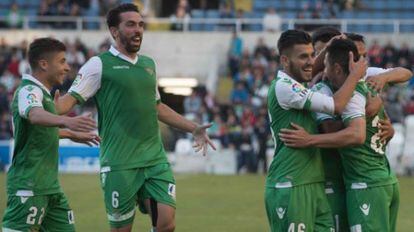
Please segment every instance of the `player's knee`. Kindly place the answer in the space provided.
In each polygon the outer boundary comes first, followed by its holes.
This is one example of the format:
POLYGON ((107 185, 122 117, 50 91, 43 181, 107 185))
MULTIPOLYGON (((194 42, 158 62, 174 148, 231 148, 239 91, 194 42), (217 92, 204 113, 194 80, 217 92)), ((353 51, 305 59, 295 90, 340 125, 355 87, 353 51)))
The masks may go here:
POLYGON ((168 222, 164 223, 159 226, 157 226, 157 232, 174 232, 175 228, 175 222, 173 221, 168 222))

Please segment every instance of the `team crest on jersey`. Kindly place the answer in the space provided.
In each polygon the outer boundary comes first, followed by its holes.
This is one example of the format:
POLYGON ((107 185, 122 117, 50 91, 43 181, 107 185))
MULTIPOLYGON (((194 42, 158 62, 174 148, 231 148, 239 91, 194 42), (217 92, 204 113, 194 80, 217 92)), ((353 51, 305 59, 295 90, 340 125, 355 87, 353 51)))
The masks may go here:
POLYGON ((73 83, 74 86, 77 86, 79 84, 83 77, 82 74, 78 73, 73 83))
POLYGON ((28 94, 26 98, 27 98, 28 102, 28 104, 38 103, 36 102, 38 102, 36 95, 33 93, 29 93, 31 94, 28 94))
POLYGON ((151 75, 151 76, 154 75, 155 71, 151 68, 147 67, 146 69, 145 67, 145 71, 151 75))
POLYGON ((282 82, 289 84, 292 84, 292 80, 288 78, 284 78, 283 77, 282 82))
POLYGON ((29 84, 26 88, 26 89, 28 92, 32 92, 34 89, 34 87, 30 85, 29 84))

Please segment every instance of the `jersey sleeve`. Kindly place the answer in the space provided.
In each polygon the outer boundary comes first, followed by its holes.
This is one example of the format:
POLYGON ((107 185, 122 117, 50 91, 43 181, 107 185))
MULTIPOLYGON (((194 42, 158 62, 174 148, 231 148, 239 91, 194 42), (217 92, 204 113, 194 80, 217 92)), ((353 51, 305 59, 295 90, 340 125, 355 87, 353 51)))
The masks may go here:
POLYGON ((355 91, 354 94, 346 106, 341 116, 342 120, 345 124, 349 123, 350 120, 361 117, 365 117, 365 115, 366 97, 361 94, 361 93, 355 91))
POLYGON ((18 107, 19 115, 22 117, 27 119, 29 117, 29 113, 31 109, 35 107, 39 107, 43 108, 43 103, 42 105, 43 98, 43 94, 42 90, 38 87, 34 85, 26 85, 19 90, 18 97, 18 107))
POLYGON ((392 70, 393 68, 386 69, 382 68, 374 67, 368 67, 366 71, 366 76, 365 74, 364 80, 366 80, 368 76, 373 76, 383 73, 387 72, 392 70))
POLYGON ((100 58, 96 56, 94 56, 83 65, 79 71, 71 87, 68 92, 80 103, 84 103, 86 101, 90 98, 94 96, 99 89, 101 85, 102 71, 102 62, 100 58))
POLYGON ((313 91, 304 87, 304 86, 292 79, 286 78, 282 78, 276 82, 275 89, 276 97, 279 104, 282 108, 286 110, 291 109, 302 109, 311 111, 316 112, 320 112, 327 113, 332 115, 334 112, 334 103, 333 98, 325 95, 321 93, 313 91))
MULTIPOLYGON (((319 82, 311 88, 312 91, 323 94, 327 96, 332 97, 333 95, 333 93, 329 86, 322 82, 319 82)), ((334 116, 330 114, 318 112, 316 112, 313 114, 317 124, 319 124, 325 120, 335 120, 335 116, 334 116)))
POLYGON ((161 99, 160 94, 158 88, 158 80, 156 72, 156 65, 154 61, 154 73, 156 81, 155 88, 155 97, 157 104, 161 103, 161 99))

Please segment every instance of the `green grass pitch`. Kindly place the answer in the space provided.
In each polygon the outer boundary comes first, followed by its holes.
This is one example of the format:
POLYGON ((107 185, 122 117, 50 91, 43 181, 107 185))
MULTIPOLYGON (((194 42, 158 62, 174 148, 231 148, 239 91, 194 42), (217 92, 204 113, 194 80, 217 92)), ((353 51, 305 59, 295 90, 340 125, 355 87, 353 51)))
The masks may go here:
MULTIPOLYGON (((177 193, 176 232, 191 232, 195 231, 202 232, 261 232, 269 231, 264 206, 264 176, 258 175, 226 176, 194 175, 177 175, 177 193)), ((99 183, 99 175, 87 174, 64 174, 60 178, 64 190, 74 211, 77 231, 109 231, 103 204, 103 199, 99 183)), ((400 178, 401 200, 397 231, 402 232, 414 231, 414 178, 400 178)), ((133 231, 139 231, 148 232, 150 227, 150 220, 147 215, 143 215, 137 211, 133 231)), ((0 222, 4 211, 6 202, 5 187, 5 174, 0 174, 0 222)))

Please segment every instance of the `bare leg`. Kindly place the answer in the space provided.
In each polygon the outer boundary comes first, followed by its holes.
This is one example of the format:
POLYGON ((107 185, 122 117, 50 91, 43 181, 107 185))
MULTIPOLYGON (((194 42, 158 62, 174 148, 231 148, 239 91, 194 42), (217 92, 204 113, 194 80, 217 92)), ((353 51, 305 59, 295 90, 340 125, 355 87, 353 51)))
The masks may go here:
MULTIPOLYGON (((160 203, 157 203, 157 211, 158 209, 157 215, 158 215, 157 219, 156 228, 156 232, 174 232, 175 228, 175 209, 172 207, 168 205, 160 203)), ((150 204, 150 200, 148 199, 146 200, 145 201, 145 205, 150 215, 152 215, 150 204)))

